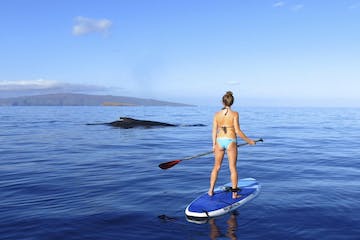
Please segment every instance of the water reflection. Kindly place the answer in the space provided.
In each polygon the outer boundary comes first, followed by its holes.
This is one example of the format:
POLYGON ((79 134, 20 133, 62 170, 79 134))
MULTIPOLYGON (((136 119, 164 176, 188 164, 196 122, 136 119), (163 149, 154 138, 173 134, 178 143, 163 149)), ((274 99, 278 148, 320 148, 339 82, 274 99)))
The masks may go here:
POLYGON ((198 224, 204 224, 208 223, 210 227, 210 231, 209 236, 211 240, 227 237, 228 239, 235 240, 237 239, 236 233, 238 226, 237 217, 239 212, 235 211, 231 213, 230 213, 229 217, 226 222, 226 233, 223 233, 225 229, 221 229, 217 223, 218 220, 221 220, 218 218, 214 218, 198 220, 190 219, 187 218, 187 221, 198 224))
POLYGON ((221 230, 216 223, 216 219, 214 218, 210 219, 208 223, 209 223, 210 227, 210 239, 214 240, 215 239, 226 236, 227 237, 232 240, 236 240, 237 239, 236 232, 238 224, 237 221, 237 214, 238 213, 235 212, 231 213, 228 220, 227 221, 227 230, 225 235, 221 232, 221 230))

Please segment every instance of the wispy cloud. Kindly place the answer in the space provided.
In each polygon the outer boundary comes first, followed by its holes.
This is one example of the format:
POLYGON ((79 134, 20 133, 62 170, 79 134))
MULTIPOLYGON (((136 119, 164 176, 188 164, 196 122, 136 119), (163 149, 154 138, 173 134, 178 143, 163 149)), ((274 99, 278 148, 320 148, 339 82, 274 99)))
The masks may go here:
POLYGON ((35 94, 58 93, 63 93, 67 92, 76 93, 74 92, 80 93, 84 93, 88 92, 89 93, 105 91, 110 90, 101 86, 83 84, 79 84, 63 83, 58 81, 52 80, 38 79, 36 80, 32 80, 10 81, 0 81, 0 93, 3 95, 22 95, 35 94))
POLYGON ((290 9, 292 11, 298 11, 302 10, 305 6, 304 5, 299 3, 300 4, 290 5, 292 4, 287 4, 283 1, 276 1, 278 2, 274 2, 272 6, 275 8, 285 8, 285 4, 287 6, 286 9, 290 9))
POLYGON ((0 81, 0 91, 27 90, 34 90, 54 88, 54 87, 59 85, 56 81, 39 79, 37 80, 32 80, 12 81, 0 81))
POLYGON ((278 1, 274 3, 273 6, 273 7, 280 8, 278 7, 283 7, 285 4, 286 3, 282 1, 278 1))
POLYGON ((93 19, 80 16, 79 16, 75 18, 75 24, 73 27, 72 31, 73 35, 78 36, 85 35, 91 33, 100 33, 107 34, 109 30, 112 25, 111 21, 107 19, 93 19))
POLYGON ((303 9, 304 7, 304 5, 302 4, 298 4, 291 7, 292 12, 293 11, 299 11, 303 9))
POLYGON ((233 86, 240 85, 240 81, 232 80, 231 80, 227 82, 227 84, 233 86))
POLYGON ((356 9, 360 8, 360 2, 356 2, 358 3, 354 3, 348 6, 350 7, 347 8, 352 9, 356 9))

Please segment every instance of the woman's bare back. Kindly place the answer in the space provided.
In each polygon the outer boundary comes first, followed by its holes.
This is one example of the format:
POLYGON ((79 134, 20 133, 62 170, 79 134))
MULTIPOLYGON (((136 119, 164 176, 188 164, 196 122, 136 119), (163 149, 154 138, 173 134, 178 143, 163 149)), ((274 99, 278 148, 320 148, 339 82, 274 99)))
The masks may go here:
POLYGON ((216 113, 215 118, 217 125, 218 132, 217 137, 223 137, 236 138, 236 127, 237 121, 236 121, 238 114, 238 113, 228 108, 226 108, 216 113))

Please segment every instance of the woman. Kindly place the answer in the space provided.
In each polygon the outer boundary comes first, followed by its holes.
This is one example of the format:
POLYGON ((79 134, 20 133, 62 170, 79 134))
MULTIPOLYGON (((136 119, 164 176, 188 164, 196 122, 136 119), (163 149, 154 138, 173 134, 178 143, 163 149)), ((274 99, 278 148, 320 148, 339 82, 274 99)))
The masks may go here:
POLYGON ((210 182, 210 187, 208 193, 211 197, 214 193, 214 189, 218 174, 226 151, 228 158, 231 177, 232 189, 232 197, 235 198, 241 197, 237 193, 239 189, 237 188, 238 177, 236 165, 237 161, 237 137, 240 137, 250 145, 254 145, 256 143, 250 139, 241 131, 239 123, 239 116, 238 112, 232 110, 231 107, 234 101, 233 93, 229 90, 223 97, 222 99, 224 107, 223 109, 215 114, 213 121, 212 138, 213 146, 213 150, 215 154, 215 160, 213 169, 211 173, 210 182))

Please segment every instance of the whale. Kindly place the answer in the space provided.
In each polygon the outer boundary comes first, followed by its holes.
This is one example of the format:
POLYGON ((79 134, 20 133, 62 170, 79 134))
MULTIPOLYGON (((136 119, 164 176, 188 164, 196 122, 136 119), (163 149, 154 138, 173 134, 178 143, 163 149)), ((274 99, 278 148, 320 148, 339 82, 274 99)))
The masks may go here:
POLYGON ((143 128, 164 127, 174 127, 181 126, 194 127, 198 127, 207 126, 203 124, 174 124, 163 122, 156 121, 144 120, 136 119, 128 117, 120 117, 119 120, 107 123, 92 123, 86 125, 108 125, 113 127, 126 129, 135 128, 143 128))

